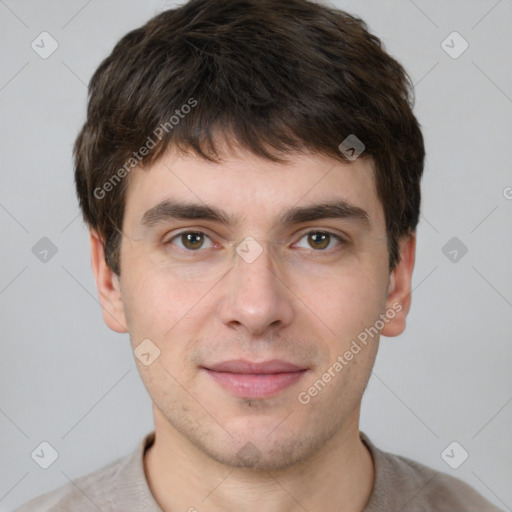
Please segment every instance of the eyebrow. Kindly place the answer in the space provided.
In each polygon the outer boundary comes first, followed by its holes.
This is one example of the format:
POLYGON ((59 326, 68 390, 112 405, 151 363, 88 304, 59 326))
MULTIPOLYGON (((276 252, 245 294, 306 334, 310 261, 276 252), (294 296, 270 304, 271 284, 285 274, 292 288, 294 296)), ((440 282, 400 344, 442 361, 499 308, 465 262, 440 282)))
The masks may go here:
MULTIPOLYGON (((239 226, 241 221, 223 210, 206 204, 192 203, 171 199, 166 199, 156 205, 145 212, 141 221, 141 225, 150 229, 163 222, 171 220, 205 220, 221 223, 230 228, 239 226)), ((368 213, 363 209, 342 200, 337 200, 322 203, 290 208, 282 213, 277 222, 285 227, 306 222, 324 219, 344 219, 358 223, 365 229, 369 229, 371 225, 368 213)))

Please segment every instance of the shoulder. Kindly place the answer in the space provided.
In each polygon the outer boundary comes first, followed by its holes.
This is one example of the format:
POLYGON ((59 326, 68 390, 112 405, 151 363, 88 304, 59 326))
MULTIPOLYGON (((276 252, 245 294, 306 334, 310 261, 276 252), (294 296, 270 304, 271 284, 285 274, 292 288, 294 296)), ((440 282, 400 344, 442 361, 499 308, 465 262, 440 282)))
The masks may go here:
POLYGON ((99 469, 86 475, 77 478, 58 488, 41 495, 31 500, 15 510, 14 512, 65 512, 71 510, 75 512, 85 512, 103 510, 106 512, 110 510, 109 505, 108 490, 114 485, 118 474, 120 470, 126 463, 130 456, 129 455, 118 459, 99 469))
POLYGON ((125 509, 127 504, 146 507, 145 510, 155 510, 155 503, 151 501, 151 495, 144 476, 143 457, 145 448, 154 441, 154 431, 144 437, 133 452, 117 459, 102 467, 86 475, 76 478, 62 486, 39 496, 22 505, 13 512, 68 512, 72 510, 76 512, 99 512, 116 512, 125 509))
POLYGON ((442 472, 437 471, 405 457, 390 455, 391 460, 394 460, 398 473, 407 476, 414 485, 413 488, 418 490, 418 494, 414 496, 416 500, 422 503, 423 510, 428 511, 433 510, 437 511, 456 512, 502 512, 465 482, 457 478, 442 472))
POLYGON ((375 477, 374 488, 365 512, 372 512, 379 510, 400 510, 407 512, 501 512, 501 510, 492 504, 467 484, 461 480, 445 473, 437 471, 411 459, 382 451, 375 447, 363 433, 361 437, 371 453, 375 467, 375 477))

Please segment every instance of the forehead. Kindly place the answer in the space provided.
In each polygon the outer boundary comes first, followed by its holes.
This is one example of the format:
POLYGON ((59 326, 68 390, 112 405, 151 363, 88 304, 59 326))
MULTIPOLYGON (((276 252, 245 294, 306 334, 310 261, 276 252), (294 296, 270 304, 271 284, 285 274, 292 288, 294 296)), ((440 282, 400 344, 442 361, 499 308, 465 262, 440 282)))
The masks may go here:
POLYGON ((125 222, 133 228, 144 225, 152 209, 172 197, 183 203, 201 204, 206 207, 211 206, 226 213, 231 224, 240 224, 248 222, 274 225, 278 219, 286 219, 284 212, 302 206, 341 202, 354 209, 366 213, 371 225, 377 228, 384 226, 384 215, 376 193, 373 168, 371 159, 361 158, 349 163, 343 163, 321 154, 289 154, 285 163, 271 161, 244 151, 224 157, 220 163, 210 162, 198 156, 178 154, 170 151, 147 169, 134 169, 131 173, 125 200, 125 222))

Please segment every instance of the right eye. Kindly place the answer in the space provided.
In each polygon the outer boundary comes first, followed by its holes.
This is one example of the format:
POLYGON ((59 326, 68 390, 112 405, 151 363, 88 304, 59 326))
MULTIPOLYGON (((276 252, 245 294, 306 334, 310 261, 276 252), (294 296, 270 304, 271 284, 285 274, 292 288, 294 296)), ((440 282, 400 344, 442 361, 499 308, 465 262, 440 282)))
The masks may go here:
POLYGON ((210 240, 210 245, 205 248, 209 248, 210 248, 214 245, 209 236, 202 232, 198 231, 183 231, 176 234, 171 238, 165 242, 165 245, 175 245, 181 249, 190 252, 198 252, 200 248, 204 248, 205 241, 206 239, 210 240))

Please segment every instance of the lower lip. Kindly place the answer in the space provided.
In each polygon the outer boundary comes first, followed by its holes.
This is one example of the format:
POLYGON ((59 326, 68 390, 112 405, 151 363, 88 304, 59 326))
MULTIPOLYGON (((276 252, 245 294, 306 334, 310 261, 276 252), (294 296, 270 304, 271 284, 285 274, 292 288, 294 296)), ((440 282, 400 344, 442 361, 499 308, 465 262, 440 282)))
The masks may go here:
POLYGON ((306 370, 293 372, 270 374, 241 374, 226 372, 219 372, 206 369, 207 373, 224 388, 231 392, 234 395, 243 398, 265 398, 273 395, 281 391, 294 384, 301 379, 306 370))

